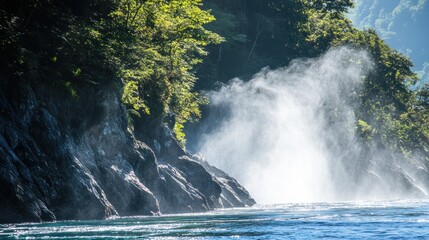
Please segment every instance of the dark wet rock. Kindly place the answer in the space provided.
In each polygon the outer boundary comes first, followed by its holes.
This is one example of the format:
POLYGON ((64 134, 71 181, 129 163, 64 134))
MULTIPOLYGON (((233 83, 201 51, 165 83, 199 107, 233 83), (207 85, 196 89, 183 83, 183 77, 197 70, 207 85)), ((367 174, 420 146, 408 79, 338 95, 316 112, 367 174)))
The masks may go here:
POLYGON ((211 173, 215 180, 221 188, 221 193, 220 197, 216 203, 216 208, 239 207, 243 207, 252 206, 256 204, 255 200, 251 197, 247 190, 237 182, 237 180, 233 178, 221 170, 215 167, 210 165, 205 161, 199 158, 195 157, 206 170, 211 173))
POLYGON ((33 86, 22 84, 9 88, 7 83, 3 82, 0 93, 0 223, 78 219, 101 219, 116 215, 126 216, 208 211, 215 208, 251 206, 255 203, 246 190, 224 172, 189 154, 175 141, 168 127, 162 124, 153 131, 143 131, 144 125, 137 127, 143 129, 135 136, 129 132, 126 111, 115 90, 118 86, 105 86, 95 89, 82 91, 78 99, 72 97, 61 91, 43 85, 33 86))

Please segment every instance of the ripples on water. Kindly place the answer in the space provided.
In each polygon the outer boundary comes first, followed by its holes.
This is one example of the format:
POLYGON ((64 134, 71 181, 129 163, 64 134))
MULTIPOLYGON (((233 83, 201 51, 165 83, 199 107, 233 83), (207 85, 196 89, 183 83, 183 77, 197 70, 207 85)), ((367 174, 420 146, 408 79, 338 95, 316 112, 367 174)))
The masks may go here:
POLYGON ((156 217, 146 217, 118 218, 101 221, 68 221, 48 223, 0 225, 0 239, 144 239, 228 239, 232 238, 253 239, 303 239, 326 238, 349 239, 353 238, 368 239, 399 239, 408 238, 429 239, 429 201, 390 201, 388 202, 351 202, 329 203, 292 204, 261 206, 251 208, 220 210, 203 214, 171 215, 156 217))

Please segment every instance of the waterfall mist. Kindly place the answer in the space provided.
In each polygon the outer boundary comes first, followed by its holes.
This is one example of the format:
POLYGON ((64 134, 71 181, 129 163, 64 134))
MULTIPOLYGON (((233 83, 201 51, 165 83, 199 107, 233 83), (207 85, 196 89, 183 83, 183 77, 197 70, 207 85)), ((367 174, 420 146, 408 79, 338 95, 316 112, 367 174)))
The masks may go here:
POLYGON ((330 50, 320 58, 295 60, 287 67, 274 70, 264 69, 247 82, 237 79, 209 94, 211 102, 209 115, 201 124, 201 130, 192 148, 198 151, 212 164, 221 168, 233 176, 246 187, 255 199, 260 203, 306 202, 384 198, 400 198, 405 195, 410 196, 421 196, 426 194, 426 186, 422 186, 418 171, 428 172, 423 164, 395 157, 394 153, 380 150, 376 147, 364 148, 357 136, 355 109, 360 103, 358 94, 363 85, 363 78, 370 72, 373 65, 368 53, 345 47, 330 50))

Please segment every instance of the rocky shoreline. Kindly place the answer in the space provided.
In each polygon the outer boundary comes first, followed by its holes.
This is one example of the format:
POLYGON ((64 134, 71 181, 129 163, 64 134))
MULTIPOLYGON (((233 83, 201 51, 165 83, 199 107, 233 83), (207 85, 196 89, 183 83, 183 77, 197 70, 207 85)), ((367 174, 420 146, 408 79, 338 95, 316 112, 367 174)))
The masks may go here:
MULTIPOLYGON (((111 89, 116 86, 106 86, 81 94, 79 98, 65 97, 63 93, 42 85, 34 86, 27 84, 13 84, 2 81, 0 100, 0 157, 0 223, 32 222, 37 221, 98 219, 114 216, 150 215, 171 213, 202 212, 217 208, 250 206, 256 204, 247 191, 233 178, 199 158, 191 155, 180 147, 167 126, 160 124, 157 137, 131 133, 128 128, 126 110, 120 100, 120 96, 111 89)), ((135 130, 146 128, 142 124, 135 130)))

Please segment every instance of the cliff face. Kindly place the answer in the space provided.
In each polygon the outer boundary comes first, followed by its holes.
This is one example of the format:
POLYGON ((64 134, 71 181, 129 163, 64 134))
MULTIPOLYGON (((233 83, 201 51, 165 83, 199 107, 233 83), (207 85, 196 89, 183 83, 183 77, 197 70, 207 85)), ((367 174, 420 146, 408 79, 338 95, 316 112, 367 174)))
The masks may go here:
POLYGON ((82 92, 78 97, 65 96, 64 92, 52 90, 56 88, 40 84, 36 86, 20 83, 12 84, 2 78, 0 93, 0 210, 0 222, 4 223, 29 221, 79 219, 100 219, 115 215, 149 215, 163 213, 202 212, 216 208, 252 206, 255 202, 237 181, 218 169, 184 151, 177 143, 167 127, 160 127, 162 133, 155 139, 146 138, 144 142, 139 140, 127 130, 126 110, 121 103, 120 98, 113 89, 118 87, 113 84, 82 92))

